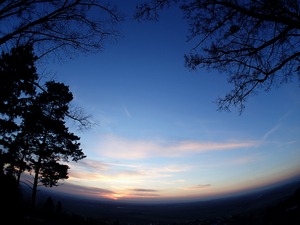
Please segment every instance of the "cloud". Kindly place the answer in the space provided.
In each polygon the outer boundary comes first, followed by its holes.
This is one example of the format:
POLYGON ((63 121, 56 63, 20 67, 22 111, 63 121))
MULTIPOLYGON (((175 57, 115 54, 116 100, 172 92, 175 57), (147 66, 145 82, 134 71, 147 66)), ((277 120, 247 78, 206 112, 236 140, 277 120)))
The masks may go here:
POLYGON ((111 166, 109 163, 105 163, 101 161, 87 158, 86 159, 76 162, 72 162, 70 163, 70 167, 83 168, 87 169, 91 172, 96 172, 108 170, 111 166))
POLYGON ((109 197, 115 194, 115 192, 114 191, 107 189, 95 187, 90 187, 78 185, 70 183, 65 183, 63 184, 53 188, 54 191, 58 191, 76 195, 90 197, 94 196, 106 198, 111 198, 109 197))
POLYGON ((129 193, 127 199, 128 197, 133 198, 156 198, 161 196, 159 194, 149 193, 131 193, 130 195, 129 193))
POLYGON ((211 184, 200 184, 193 187, 194 188, 198 188, 196 189, 201 188, 206 188, 211 186, 211 184))
POLYGON ((280 125, 277 125, 273 127, 266 132, 263 136, 262 140, 264 141, 270 137, 268 136, 270 136, 279 129, 280 125))
POLYGON ((157 192, 157 190, 153 189, 148 189, 137 188, 133 189, 129 189, 130 191, 139 192, 157 192))
POLYGON ((138 197, 141 198, 139 197, 146 198, 156 198, 161 196, 159 194, 145 193, 135 193, 130 195, 128 195, 132 198, 138 197))
POLYGON ((125 105, 123 105, 123 109, 125 113, 128 118, 132 118, 131 114, 128 109, 125 105))
POLYGON ((247 165, 256 163, 261 161, 264 160, 264 156, 262 154, 258 153, 255 154, 253 153, 252 152, 250 156, 232 156, 229 158, 222 158, 221 160, 210 162, 212 161, 205 162, 204 161, 198 169, 201 169, 209 171, 210 170, 212 171, 218 169, 228 169, 229 167, 234 168, 247 165))
POLYGON ((90 168, 86 167, 84 168, 74 167, 70 172, 69 180, 73 181, 71 182, 76 182, 88 184, 95 184, 101 182, 116 182, 120 183, 125 182, 132 182, 132 183, 136 181, 144 178, 146 174, 141 170, 132 170, 128 169, 118 168, 111 167, 104 171, 91 171, 90 168))
POLYGON ((132 188, 134 189, 128 189, 129 193, 128 192, 128 197, 133 198, 156 198, 161 196, 158 194, 158 190, 152 189, 136 188, 132 188))
POLYGON ((132 140, 124 138, 123 138, 110 135, 103 137, 97 148, 96 152, 102 156, 118 159, 125 159, 132 160, 148 158, 163 157, 180 157, 187 154, 196 154, 209 152, 216 151, 223 151, 256 146, 258 142, 252 141, 240 141, 218 142, 205 142, 189 140, 178 141, 174 141, 140 140, 132 140))
POLYGON ((175 165, 171 164, 162 166, 155 166, 151 164, 144 164, 146 163, 139 164, 117 163, 107 163, 100 161, 92 159, 87 158, 83 160, 75 163, 70 163, 71 167, 69 180, 72 180, 72 182, 85 182, 89 184, 99 182, 129 182, 127 183, 143 180, 160 179, 158 178, 170 177, 174 174, 187 171, 191 169, 191 165, 175 165))
POLYGON ((282 130, 282 125, 283 127, 285 123, 286 125, 289 119, 289 121, 294 121, 291 118, 291 114, 293 114, 294 109, 290 109, 279 118, 277 123, 264 134, 262 138, 262 141, 268 140, 267 139, 271 136, 277 131, 280 129, 279 128, 282 130))
POLYGON ((199 184, 194 186, 183 188, 186 190, 190 190, 201 189, 208 188, 212 186, 211 184, 199 184))

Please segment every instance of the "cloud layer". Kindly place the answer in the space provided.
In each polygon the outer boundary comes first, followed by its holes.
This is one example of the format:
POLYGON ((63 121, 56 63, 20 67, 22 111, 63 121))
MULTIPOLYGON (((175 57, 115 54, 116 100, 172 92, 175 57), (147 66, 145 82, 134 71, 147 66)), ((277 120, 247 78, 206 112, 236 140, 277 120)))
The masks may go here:
POLYGON ((205 142, 189 140, 173 141, 166 141, 158 140, 160 141, 140 140, 132 140, 114 136, 108 136, 100 138, 102 139, 95 151, 100 155, 107 157, 118 159, 126 159, 131 160, 158 157, 178 157, 185 156, 188 154, 195 154, 211 152, 216 151, 226 151, 256 146, 258 142, 249 140, 243 141, 210 142, 205 142))

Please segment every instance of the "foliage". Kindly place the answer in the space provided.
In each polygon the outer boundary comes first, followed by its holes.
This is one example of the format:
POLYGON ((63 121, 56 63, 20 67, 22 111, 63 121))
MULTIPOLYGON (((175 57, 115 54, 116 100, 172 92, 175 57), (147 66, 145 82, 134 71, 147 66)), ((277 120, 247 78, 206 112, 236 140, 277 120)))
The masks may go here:
MULTIPOLYGON (((15 149, 15 154, 1 154, 1 169, 4 165, 4 162, 9 161, 15 161, 10 167, 6 167, 6 171, 12 175, 16 175, 14 169, 12 169, 18 162, 14 160, 17 155, 20 142, 20 136, 17 137, 20 126, 20 121, 30 103, 30 99, 36 92, 36 88, 34 84, 38 78, 34 64, 35 57, 33 54, 32 46, 19 46, 21 47, 11 49, 11 53, 2 53, 0 63, 0 116, 0 146, 4 149, 15 149)), ((17 166, 20 168, 23 166, 19 165, 17 166)))
POLYGON ((5 133, 5 128, 12 130, 14 129, 13 121, 12 120, 21 115, 28 102, 26 97, 35 93, 35 88, 34 83, 37 81, 38 77, 34 63, 35 58, 33 54, 32 46, 24 46, 17 48, 13 48, 10 53, 2 53, 1 57, 0 66, 0 113, 7 116, 5 121, 2 117, 0 120, 1 126, 1 131, 5 133))
POLYGON ((299 34, 300 26, 300 0, 277 0, 273 1, 269 0, 244 0, 242 1, 230 0, 154 0, 143 4, 138 5, 135 17, 138 19, 148 19, 153 20, 158 19, 159 15, 158 11, 163 8, 178 4, 182 10, 189 25, 188 40, 196 43, 189 53, 185 55, 185 63, 188 68, 195 70, 199 68, 215 69, 227 74, 229 83, 233 84, 233 89, 222 98, 216 99, 220 110, 230 110, 230 106, 237 106, 240 112, 244 111, 245 103, 249 96, 260 90, 268 91, 273 87, 292 80, 296 77, 300 75, 300 50, 299 34))
POLYGON ((19 183, 21 174, 26 171, 34 174, 32 188, 33 192, 32 197, 32 203, 34 207, 36 195, 38 185, 41 184, 48 187, 56 186, 60 179, 67 179, 69 166, 62 163, 70 160, 77 161, 86 157, 80 148, 79 137, 69 131, 65 120, 69 113, 69 107, 70 103, 73 99, 73 95, 65 84, 52 81, 48 81, 42 86, 36 83, 38 77, 34 63, 35 57, 32 51, 32 47, 19 47, 12 49, 11 54, 2 54, 0 69, 1 88, 7 92, 1 94, 0 104, 1 104, 0 118, 1 126, 0 142, 2 147, 1 154, 1 172, 16 178, 19 183))
POLYGON ((39 171, 40 181, 46 186, 51 186, 56 185, 57 180, 60 178, 68 178, 66 172, 68 168, 67 166, 61 165, 57 162, 63 161, 67 161, 70 157, 73 161, 77 161, 85 157, 80 148, 79 137, 68 131, 65 122, 65 118, 68 111, 68 104, 73 98, 72 94, 69 91, 68 87, 61 83, 57 83, 53 81, 50 81, 45 84, 45 90, 37 95, 33 101, 32 105, 29 106, 28 113, 24 116, 24 120, 22 124, 22 133, 26 142, 30 143, 29 148, 30 156, 27 160, 29 161, 32 168, 39 171))

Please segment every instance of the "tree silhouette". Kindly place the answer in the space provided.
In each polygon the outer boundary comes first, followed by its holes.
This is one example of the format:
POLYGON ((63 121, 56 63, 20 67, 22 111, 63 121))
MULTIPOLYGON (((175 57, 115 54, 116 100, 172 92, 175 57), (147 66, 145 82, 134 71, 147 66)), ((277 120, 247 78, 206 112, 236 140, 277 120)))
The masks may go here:
POLYGON ((43 206, 43 208, 44 216, 48 219, 52 219, 53 217, 55 212, 55 208, 54 203, 51 196, 49 196, 46 200, 43 206))
POLYGON ((71 160, 76 162, 86 157, 80 148, 79 137, 69 131, 65 119, 69 109, 69 104, 73 98, 72 94, 67 86, 62 83, 58 83, 53 81, 50 81, 45 83, 45 90, 37 94, 32 103, 28 108, 28 112, 24 116, 21 133, 24 137, 23 139, 27 144, 26 155, 25 159, 30 171, 34 174, 32 201, 32 205, 34 209, 38 183, 48 187, 56 186, 60 179, 67 179, 69 166, 61 163, 71 160))
POLYGON ((38 76, 34 64, 35 58, 32 47, 25 46, 12 49, 11 54, 3 54, 0 63, 1 94, 0 97, 0 144, 1 178, 6 177, 17 178, 15 183, 19 183, 21 174, 26 171, 34 175, 32 186, 32 208, 35 209, 36 195, 39 184, 48 187, 57 186, 59 180, 68 178, 68 172, 69 166, 63 163, 71 160, 76 162, 86 157, 80 148, 79 137, 70 131, 66 124, 66 118, 81 120, 77 115, 73 116, 70 112, 70 103, 73 99, 73 95, 65 84, 53 81, 46 82, 43 86, 36 83, 38 76))
POLYGON ((21 162, 14 159, 22 157, 16 155, 20 153, 19 149, 23 138, 18 134, 20 129, 20 121, 22 121, 22 117, 26 111, 31 98, 36 92, 36 88, 35 84, 38 78, 34 64, 35 58, 32 47, 30 46, 21 46, 12 49, 10 53, 2 53, 0 60, 0 146, 2 147, 1 162, 2 173, 4 170, 4 165, 8 162, 10 162, 10 166, 5 166, 6 173, 12 176, 20 176, 20 174, 17 175, 16 167, 20 168, 19 172, 23 172, 21 162), (11 154, 7 154, 6 149, 11 149, 11 154))
POLYGON ((292 80, 300 75, 300 44, 299 40, 300 32, 300 0, 246 0, 242 1, 232 0, 153 0, 143 4, 138 5, 135 16, 136 19, 145 19, 156 20, 160 17, 158 11, 163 8, 178 4, 182 10, 189 25, 188 40, 196 43, 189 53, 185 55, 185 65, 192 70, 200 68, 214 69, 228 74, 228 82, 233 84, 233 89, 222 97, 217 100, 218 110, 230 110, 231 106, 238 107, 241 114, 245 107, 245 102, 249 96, 259 90, 268 91, 273 87, 292 80))
POLYGON ((38 58, 53 51, 69 50, 90 51, 95 51, 103 48, 104 41, 110 39, 115 39, 119 36, 116 25, 123 20, 120 12, 113 6, 109 2, 105 3, 99 0, 46 0, 42 1, 28 0, 19 0, 11 1, 7 0, 0 3, 0 26, 6 29, 1 29, 0 40, 0 45, 3 51, 8 47, 8 51, 15 46, 33 44, 36 51, 39 52, 38 58))
POLYGON ((62 213, 62 205, 61 201, 58 201, 56 207, 55 212, 57 216, 60 216, 62 213))

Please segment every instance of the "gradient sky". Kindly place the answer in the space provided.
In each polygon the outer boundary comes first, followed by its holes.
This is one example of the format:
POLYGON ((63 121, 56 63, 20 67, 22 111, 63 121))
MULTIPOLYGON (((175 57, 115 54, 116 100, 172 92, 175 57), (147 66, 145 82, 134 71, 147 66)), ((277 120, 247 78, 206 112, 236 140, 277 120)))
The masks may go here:
POLYGON ((47 69, 50 76, 69 85, 74 95, 74 104, 83 107, 87 114, 91 114, 98 125, 87 131, 81 132, 75 131, 81 138, 82 149, 88 157, 78 162, 70 164, 69 178, 60 186, 52 189, 59 191, 92 197, 133 200, 167 200, 171 201, 203 199, 248 190, 281 181, 300 174, 300 92, 298 80, 274 88, 268 92, 260 91, 249 99, 243 114, 239 115, 236 108, 231 112, 219 112, 214 101, 232 88, 227 82, 225 74, 220 74, 215 71, 198 70, 193 72, 184 67, 184 56, 194 44, 186 42, 187 26, 180 11, 174 8, 163 11, 159 22, 138 22, 131 19, 136 1, 117 1, 122 11, 127 14, 126 22, 122 23, 120 30, 123 36, 117 43, 107 43, 104 50, 98 54, 88 55, 79 55, 61 64, 48 64, 47 69))

